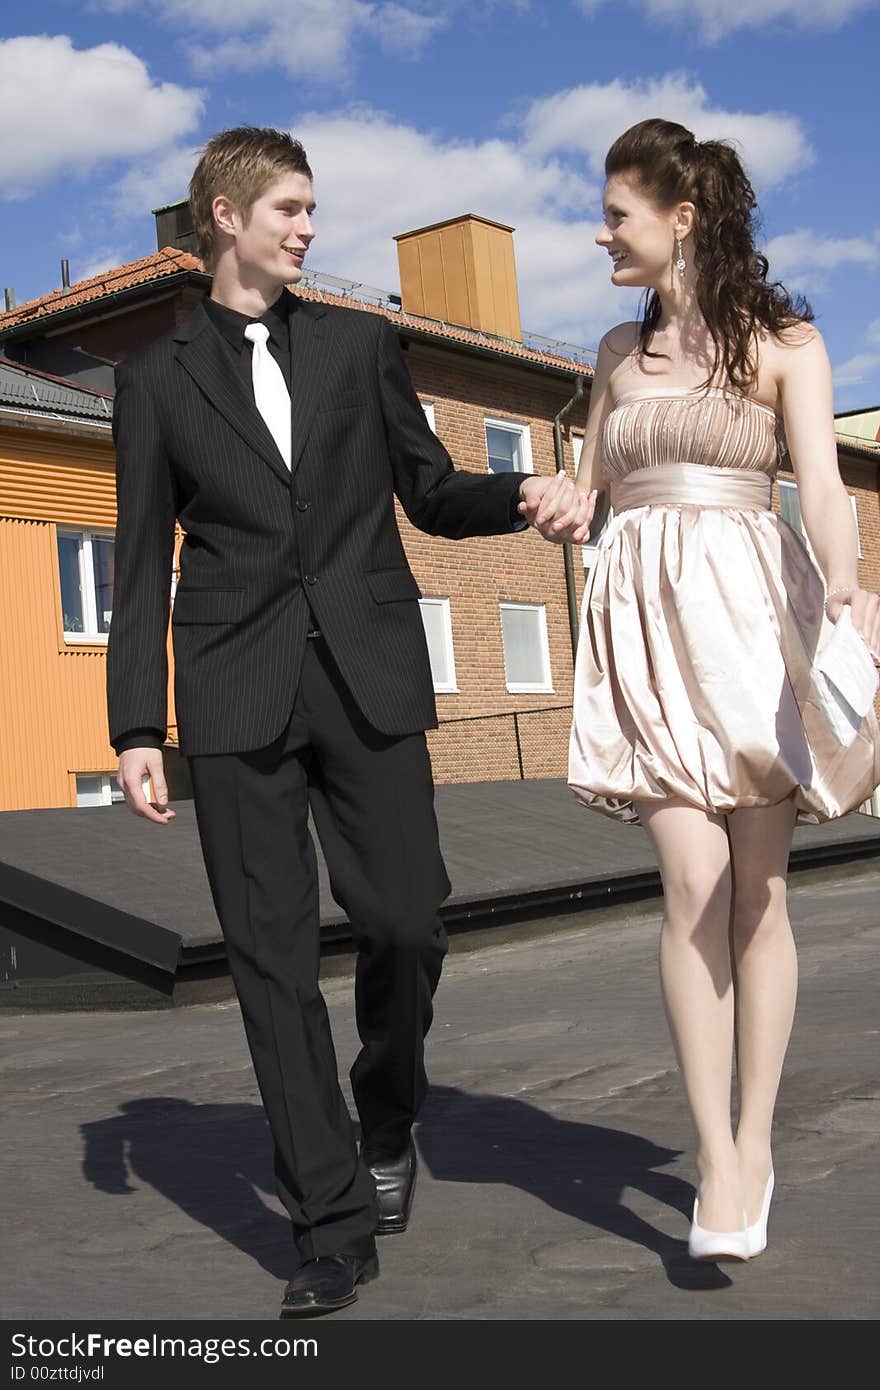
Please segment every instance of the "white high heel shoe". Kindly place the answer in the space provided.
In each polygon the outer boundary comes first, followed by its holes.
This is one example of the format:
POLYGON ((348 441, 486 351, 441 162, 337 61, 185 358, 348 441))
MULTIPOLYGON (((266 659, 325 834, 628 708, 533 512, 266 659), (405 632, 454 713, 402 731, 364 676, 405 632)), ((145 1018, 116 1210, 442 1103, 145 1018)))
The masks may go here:
POLYGON ((748 1249, 748 1257, 752 1258, 763 1252, 767 1245, 767 1231, 769 1211, 775 1184, 774 1172, 772 1168, 764 1192, 760 1215, 756 1221, 746 1229, 746 1238, 748 1249))
MULTIPOLYGON (((692 1222, 688 1242, 688 1253, 692 1259, 704 1261, 738 1260, 743 1262, 750 1257, 748 1242, 748 1233, 744 1224, 741 1230, 733 1232, 719 1232, 702 1228, 698 1223, 699 1199, 695 1198, 692 1222)), ((745 1212, 742 1218, 745 1224, 745 1212)))

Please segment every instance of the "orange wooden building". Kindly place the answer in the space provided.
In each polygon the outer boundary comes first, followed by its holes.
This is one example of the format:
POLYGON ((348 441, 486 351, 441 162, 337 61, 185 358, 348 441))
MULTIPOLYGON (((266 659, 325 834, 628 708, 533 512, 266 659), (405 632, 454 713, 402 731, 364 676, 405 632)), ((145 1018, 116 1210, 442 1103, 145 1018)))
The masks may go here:
POLYGON ((114 529, 116 516, 113 449, 110 434, 111 400, 96 390, 72 385, 4 361, 0 366, 0 796, 1 810, 109 802, 116 759, 106 737, 105 658, 112 601, 114 529))

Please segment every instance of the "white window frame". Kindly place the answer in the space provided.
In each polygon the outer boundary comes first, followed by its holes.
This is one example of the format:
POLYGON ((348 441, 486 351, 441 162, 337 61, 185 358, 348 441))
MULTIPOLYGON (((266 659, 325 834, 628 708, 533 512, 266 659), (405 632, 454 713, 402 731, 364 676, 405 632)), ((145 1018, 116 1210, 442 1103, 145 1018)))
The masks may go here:
POLYGON ((434 693, 459 693, 455 664, 450 601, 448 597, 424 596, 419 601, 420 611, 426 608, 439 609, 442 616, 442 632, 445 662, 449 678, 446 682, 433 680, 434 693))
MULTIPOLYGON (((57 529, 57 539, 76 539, 79 543, 78 559, 80 586, 83 604, 84 632, 63 630, 64 642, 69 643, 107 643, 109 634, 98 630, 98 621, 92 546, 93 539, 111 539, 115 542, 115 531, 110 529, 91 528, 87 529, 58 525, 57 529)), ((63 623, 63 596, 62 592, 62 627, 63 623)), ((59 592, 61 587, 59 574, 59 592)))
MULTIPOLYGON (((849 499, 856 528, 857 538, 857 554, 859 559, 863 558, 856 496, 847 491, 847 495, 849 499)), ((776 477, 781 496, 782 489, 793 489, 798 496, 798 507, 800 516, 800 505, 797 481, 776 477)), ((801 519, 801 525, 796 529, 811 556, 815 560, 815 556, 801 519)))
POLYGON ((432 432, 436 433, 435 406, 433 402, 420 401, 421 406, 425 415, 432 432))
POLYGON ((487 466, 490 473, 492 473, 487 433, 487 428, 491 427, 517 435, 521 442, 521 456, 523 465, 522 469, 511 471, 526 474, 534 474, 530 426, 525 423, 488 417, 484 417, 484 445, 486 450, 487 466))
POLYGON ((115 773, 104 773, 84 772, 75 774, 77 784, 80 778, 97 778, 100 784, 99 790, 102 800, 98 803, 88 802, 80 803, 79 798, 79 786, 77 785, 77 808, 92 808, 97 804, 103 806, 109 806, 124 799, 122 792, 118 788, 114 796, 115 778, 115 773))
POLYGON ((857 500, 854 494, 848 493, 856 527, 857 537, 857 554, 859 559, 863 559, 857 504, 857 500))
MULTIPOLYGON (((601 529, 596 536, 582 544, 581 549, 583 568, 588 571, 596 553, 599 542, 604 534, 606 529, 613 517, 613 508, 609 507, 605 520, 601 529)), ((576 471, 579 466, 584 441, 583 436, 573 435, 572 440, 574 458, 576 471)))
POLYGON ((499 609, 502 637, 502 647, 504 651, 504 630, 502 614, 506 610, 524 610, 537 612, 539 620, 539 637, 544 677, 541 682, 511 682, 507 680, 506 649, 505 653, 505 674, 506 688, 509 693, 555 693, 553 686, 545 605, 510 601, 501 601, 499 609))

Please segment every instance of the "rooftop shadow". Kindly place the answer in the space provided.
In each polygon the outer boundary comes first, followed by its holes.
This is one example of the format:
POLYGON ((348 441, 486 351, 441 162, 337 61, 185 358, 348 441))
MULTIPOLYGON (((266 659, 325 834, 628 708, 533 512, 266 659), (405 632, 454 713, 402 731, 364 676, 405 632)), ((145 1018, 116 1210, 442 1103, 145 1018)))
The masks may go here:
POLYGON ((464 1092, 449 1086, 432 1086, 417 1131, 419 1149, 431 1174, 437 1181, 500 1184, 520 1189, 579 1221, 655 1252, 670 1283, 680 1288, 704 1290, 731 1287, 731 1281, 715 1264, 692 1261, 688 1255, 686 1240, 669 1237, 624 1205, 625 1188, 638 1190, 681 1213, 689 1224, 695 1194, 692 1185, 671 1174, 656 1171, 676 1160, 680 1152, 662 1147, 634 1133, 558 1118, 521 1099, 464 1092))
POLYGON ((289 1218, 266 1205, 262 1194, 275 1194, 271 1139, 262 1107, 250 1104, 197 1104, 181 1098, 157 1097, 131 1100, 120 1106, 119 1114, 82 1125, 84 1176, 98 1191, 124 1197, 136 1192, 138 1183, 149 1185, 192 1218, 244 1252, 275 1277, 288 1280, 297 1262, 289 1218))

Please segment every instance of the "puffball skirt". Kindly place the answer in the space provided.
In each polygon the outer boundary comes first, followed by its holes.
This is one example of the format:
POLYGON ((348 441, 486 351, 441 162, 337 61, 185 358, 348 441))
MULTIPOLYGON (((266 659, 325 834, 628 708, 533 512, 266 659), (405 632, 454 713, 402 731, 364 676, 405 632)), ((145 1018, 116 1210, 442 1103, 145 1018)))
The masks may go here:
POLYGON ((714 814, 794 800, 798 820, 816 823, 842 815, 868 799, 880 781, 880 732, 872 711, 848 748, 836 741, 813 693, 811 669, 823 629, 824 584, 797 532, 771 510, 770 498, 783 440, 775 413, 761 403, 726 389, 653 388, 621 396, 608 416, 603 435, 603 469, 614 513, 600 541, 585 593, 576 666, 568 782, 584 804, 625 821, 638 822, 638 801, 680 800, 714 814))

